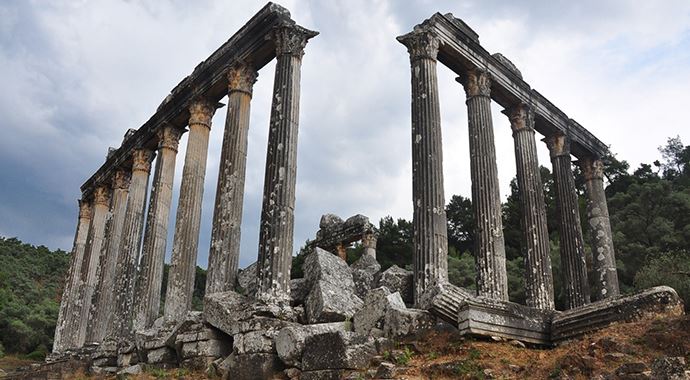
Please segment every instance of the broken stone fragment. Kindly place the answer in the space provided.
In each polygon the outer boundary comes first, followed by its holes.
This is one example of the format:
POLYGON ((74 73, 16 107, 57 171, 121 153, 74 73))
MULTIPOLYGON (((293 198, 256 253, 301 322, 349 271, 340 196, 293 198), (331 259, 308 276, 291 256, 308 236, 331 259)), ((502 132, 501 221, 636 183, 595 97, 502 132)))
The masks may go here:
POLYGON ((301 368, 302 355, 307 338, 327 332, 338 331, 349 331, 351 327, 349 322, 336 322, 334 323, 328 323, 308 325, 298 325, 286 327, 279 331, 275 339, 275 348, 280 358, 286 365, 301 368))
POLYGON ((305 257, 304 268, 305 278, 309 287, 313 287, 319 281, 329 282, 345 290, 354 291, 354 284, 351 272, 345 261, 334 255, 320 248, 316 248, 305 257))
POLYGON ((651 374, 653 379, 668 380, 686 380, 690 378, 685 371, 685 359, 682 357, 661 357, 654 360, 651 366, 652 372, 651 374))
POLYGON ((361 299, 365 298, 367 294, 375 285, 376 274, 380 271, 381 267, 380 265, 374 257, 370 255, 364 254, 350 266, 355 286, 355 292, 361 299))
POLYGON ((290 305, 295 306, 302 305, 304 302, 308 294, 310 289, 307 285, 308 285, 306 279, 302 278, 296 279, 290 279, 290 305))
POLYGON ((371 358, 376 354, 374 341, 372 338, 349 332, 335 331, 312 336, 307 338, 302 358, 302 370, 307 371, 334 369, 362 369, 368 367, 371 358))
POLYGON ((244 295, 248 296, 252 296, 256 293, 257 287, 257 263, 255 262, 245 268, 240 270, 239 271, 237 277, 237 285, 239 289, 244 295))
POLYGON ((305 311, 307 322, 311 324, 315 323, 338 322, 350 319, 362 307, 363 303, 361 299, 355 295, 352 288, 342 287, 339 285, 327 281, 319 280, 313 286, 305 302, 305 311))
POLYGON ((407 309, 398 292, 392 293, 385 287, 380 287, 370 291, 364 301, 364 306, 353 316, 354 328, 357 333, 368 335, 374 328, 383 329, 383 322, 387 313, 390 308, 407 309))
POLYGON ((273 329, 278 330, 289 325, 301 316, 301 310, 284 305, 266 304, 243 296, 236 292, 228 291, 207 295, 204 300, 204 318, 207 323, 227 334, 233 336, 237 334, 252 331, 273 329))
POLYGON ((319 227, 319 228, 323 230, 331 229, 336 228, 343 224, 343 220, 338 216, 334 214, 323 214, 320 220, 319 227))
POLYGON ((409 336, 413 336, 425 330, 433 329, 436 325, 436 319, 428 312, 424 310, 412 309, 389 308, 384 319, 384 335, 389 338, 399 338, 409 336))
POLYGON ((284 367, 278 356, 274 354, 260 353, 239 355, 233 353, 226 358, 219 366, 224 379, 243 380, 256 380, 271 379, 278 373, 283 371, 284 367))
POLYGON ((233 353, 238 354, 267 353, 275 353, 275 348, 274 339, 278 332, 278 330, 272 329, 271 330, 261 331, 251 331, 233 336, 233 353))
POLYGON ((305 371, 301 373, 300 380, 339 380, 343 379, 343 377, 346 371, 341 369, 326 369, 328 370, 323 370, 305 371))
POLYGON ((392 292, 399 292, 403 300, 407 304, 412 304, 413 300, 413 272, 401 268, 396 265, 394 265, 389 268, 380 274, 380 277, 377 283, 377 287, 385 286, 392 292))

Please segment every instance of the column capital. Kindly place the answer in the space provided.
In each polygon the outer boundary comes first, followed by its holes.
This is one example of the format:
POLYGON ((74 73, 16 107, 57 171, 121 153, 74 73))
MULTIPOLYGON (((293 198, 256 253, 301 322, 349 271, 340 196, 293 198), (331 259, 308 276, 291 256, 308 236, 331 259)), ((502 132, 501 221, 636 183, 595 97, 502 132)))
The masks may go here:
POLYGON ((520 131, 534 131, 534 113, 532 108, 528 104, 524 103, 519 103, 515 105, 505 109, 503 113, 508 116, 511 124, 511 128, 514 134, 520 131))
POLYGON ((555 135, 548 136, 541 141, 545 142, 550 152, 550 156, 552 159, 559 156, 570 156, 570 139, 566 135, 562 134, 553 134, 555 135))
POLYGON ((196 124, 202 125, 210 129, 211 127, 211 120, 214 113, 218 105, 210 101, 205 99, 200 99, 191 103, 189 107, 190 116, 189 121, 189 126, 196 124))
POLYGON ((165 148, 178 152, 179 139, 184 132, 184 130, 174 126, 170 125, 165 125, 157 131, 158 145, 159 148, 165 148))
POLYGON ((304 54, 304 49, 309 39, 314 37, 320 33, 307 29, 295 24, 285 23, 285 24, 277 26, 265 37, 274 42, 276 50, 276 56, 289 55, 295 56, 301 59, 304 54))
POLYGON ((584 157, 584 158, 577 160, 586 181, 590 181, 596 179, 603 179, 604 173, 604 165, 603 160, 592 157, 584 157))
POLYGON ((79 218, 82 219, 91 219, 92 207, 92 202, 89 200, 83 198, 78 200, 79 208, 79 218))
POLYGON ((460 76, 455 80, 462 84, 465 90, 467 99, 478 96, 490 97, 491 91, 491 86, 492 78, 488 71, 482 68, 475 68, 468 71, 465 76, 460 76))
POLYGON ((119 169, 114 173, 111 183, 111 187, 114 189, 128 189, 129 187, 131 176, 131 172, 123 169, 119 169))
POLYGON ((416 27, 413 31, 404 35, 397 37, 398 41, 407 47, 410 57, 410 61, 413 61, 424 58, 436 61, 440 43, 440 41, 436 33, 426 28, 420 27, 416 27))
POLYGON ((110 202, 110 188, 104 185, 100 185, 95 189, 94 194, 94 205, 100 205, 109 206, 110 202))
POLYGON ((151 167, 151 163, 154 157, 154 154, 152 150, 147 148, 140 148, 133 151, 132 157, 133 161, 132 172, 137 171, 143 171, 149 174, 151 167))
POLYGON ((230 67, 227 73, 228 85, 228 93, 236 92, 242 92, 246 93, 250 96, 252 96, 253 85, 256 81, 259 73, 256 71, 251 63, 241 62, 237 62, 230 67))

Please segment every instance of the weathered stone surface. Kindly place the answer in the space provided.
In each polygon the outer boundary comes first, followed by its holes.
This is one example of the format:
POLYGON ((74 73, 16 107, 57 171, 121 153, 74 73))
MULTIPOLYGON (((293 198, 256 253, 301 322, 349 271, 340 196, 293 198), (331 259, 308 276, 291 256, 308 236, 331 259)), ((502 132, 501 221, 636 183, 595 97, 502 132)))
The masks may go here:
POLYGON ((143 367, 139 364, 135 364, 137 365, 130 366, 123 369, 117 372, 119 376, 120 375, 137 375, 142 373, 143 371, 143 367))
POLYGON ((372 357, 376 354, 374 340, 368 337, 353 333, 339 331, 335 331, 312 336, 306 339, 305 346, 302 357, 302 370, 307 371, 333 369, 361 369, 367 367, 372 357))
POLYGON ((330 252, 344 254, 344 247, 348 246, 353 242, 360 240, 365 247, 365 251, 371 255, 375 256, 376 237, 378 236, 378 231, 370 222, 368 217, 360 214, 351 217, 344 221, 339 217, 333 214, 326 214, 321 217, 320 226, 315 239, 309 243, 308 248, 312 249, 318 247, 330 252))
POLYGON ((347 322, 336 322, 334 323, 328 323, 308 325, 297 325, 284 328, 279 331, 275 338, 275 347, 280 358, 286 365, 293 366, 301 368, 301 360, 306 340, 310 337, 327 332, 338 331, 349 331, 351 328, 351 324, 347 322))
POLYGON ((394 265, 389 268, 380 274, 380 277, 377 282, 377 287, 385 286, 392 292, 399 292, 403 300, 408 304, 412 304, 413 298, 413 272, 401 268, 396 265, 394 265))
POLYGON ((427 329, 432 329, 436 324, 436 318, 428 312, 424 310, 412 309, 407 309, 389 308, 385 316, 384 323, 384 336, 391 338, 396 338, 415 335, 427 329))
POLYGON ((275 353, 276 349, 274 341, 275 336, 278 335, 278 330, 272 329, 264 331, 251 331, 244 333, 233 335, 233 353, 236 354, 271 353, 275 353))
POLYGON ((556 342, 575 337, 607 326, 612 323, 620 321, 632 321, 655 317, 660 315, 673 316, 683 315, 683 303, 674 290, 666 285, 652 288, 631 296, 613 298, 592 303, 585 306, 559 313, 553 318, 551 341, 556 342))
POLYGON ((380 287, 370 291, 364 300, 364 306, 353 316, 354 328, 357 333, 366 335, 370 333, 373 328, 383 329, 383 321, 387 313, 390 308, 407 309, 398 292, 392 293, 385 287, 380 287))
POLYGON ((443 286, 437 286, 436 288, 429 292, 428 296, 430 297, 430 310, 433 314, 454 326, 457 326, 457 317, 460 306, 467 300, 472 298, 476 295, 463 288, 449 284, 443 284, 443 286))
POLYGON ((233 353, 226 358, 220 366, 224 374, 223 379, 242 380, 262 380, 269 379, 284 369, 284 365, 276 354, 260 353, 242 355, 238 355, 233 353))
POLYGON ((178 355, 181 359, 186 359, 199 356, 221 357, 229 354, 232 350, 229 340, 204 340, 206 341, 186 342, 180 342, 181 346, 178 355))
POLYGON ((686 380, 690 378, 685 371, 685 359, 682 357, 661 357, 654 360, 651 366, 653 379, 666 380, 686 380))
POLYGON ((306 299, 309 293, 310 289, 308 285, 307 280, 303 278, 296 279, 290 279, 290 305, 295 306, 302 305, 306 299))
POLYGON ((358 260, 353 263, 350 267, 355 285, 355 292, 360 298, 364 299, 369 291, 375 286, 376 274, 380 271, 381 267, 374 256, 366 254, 363 254, 358 260))
POLYGON ((237 275, 237 284, 244 295, 249 296, 254 296, 256 292, 257 286, 257 273, 256 271, 257 265, 256 261, 245 268, 240 270, 237 275))
POLYGON ((303 371, 300 376, 300 380, 339 380, 343 379, 344 374, 345 376, 346 371, 341 369, 330 369, 326 370, 303 371))
POLYGON ((292 307, 273 304, 265 304, 258 301, 254 301, 235 292, 229 290, 228 292, 214 293, 206 296, 204 300, 204 320, 211 325, 225 333, 232 336, 250 331, 265 330, 279 330, 292 324, 300 315, 292 307))
POLYGON ((362 300, 355 295, 352 288, 342 287, 337 284, 321 280, 319 280, 313 286, 305 302, 305 312, 308 323, 319 323, 344 321, 351 318, 362 306, 362 300))
POLYGON ((312 252, 308 253, 305 259, 303 266, 306 281, 310 287, 315 286, 318 281, 328 282, 332 284, 336 284, 343 289, 353 291, 354 289, 354 284, 351 271, 346 262, 331 253, 319 248, 315 248, 312 252))
POLYGON ((146 351, 146 363, 152 364, 177 363, 177 358, 176 351, 169 347, 165 346, 146 351))

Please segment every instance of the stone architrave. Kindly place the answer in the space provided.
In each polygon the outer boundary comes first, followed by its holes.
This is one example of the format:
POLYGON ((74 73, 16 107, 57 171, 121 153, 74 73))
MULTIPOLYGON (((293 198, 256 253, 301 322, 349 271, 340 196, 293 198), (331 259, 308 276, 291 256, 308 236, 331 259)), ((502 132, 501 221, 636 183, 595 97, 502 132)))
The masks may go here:
POLYGON ((554 295, 552 271, 550 255, 550 246, 543 188, 538 161, 534 127, 534 113, 527 104, 519 104, 504 111, 510 120, 513 133, 517 171, 517 178, 521 210, 521 229, 524 245, 523 249, 525 260, 525 283, 527 299, 527 306, 543 309, 554 309, 554 295))
POLYGON ((112 194, 112 199, 110 212, 111 216, 106 229, 106 241, 102 248, 102 264, 99 271, 98 281, 94 295, 90 315, 90 323, 87 330, 86 343, 99 343, 104 339, 108 323, 113 313, 115 270, 119 253, 119 247, 122 237, 131 173, 127 170, 117 170, 111 182, 112 194))
POLYGON ((593 255, 594 269, 597 275, 595 283, 597 300, 618 296, 620 293, 616 265, 615 255, 610 222, 603 180, 604 163, 599 159, 588 157, 578 160, 585 179, 585 191, 587 199, 587 215, 591 238, 591 246, 593 255))
POLYGON ((184 131, 174 126, 166 125, 157 132, 158 146, 156 165, 150 194, 148 211, 145 228, 140 267, 136 285, 133 324, 135 331, 150 327, 159 314, 164 263, 168 232, 169 216, 171 206, 176 157, 178 150, 179 139, 184 131))
POLYGON ((590 303, 590 298, 583 238, 580 221, 578 199, 571 165, 570 150, 570 142, 566 135, 556 134, 544 139, 549 149, 553 170, 559 219, 560 251, 566 307, 568 310, 590 303))
POLYGON ((228 82, 228 106, 222 147, 213 219, 212 232, 206 284, 206 294, 234 290, 239 261, 241 229, 248 139, 250 108, 253 86, 258 74, 251 64, 240 63, 231 67, 227 74, 228 82))
POLYGON ((118 342, 129 341, 133 340, 132 321, 133 315, 134 289, 136 283, 137 269, 139 258, 139 250, 141 246, 146 202, 146 194, 154 152, 147 147, 134 150, 132 157, 132 172, 123 227, 115 273, 115 296, 113 314, 108 324, 105 340, 112 340, 118 342))
POLYGON ((275 28, 269 36, 276 46, 276 63, 272 105, 270 121, 260 229, 257 267, 258 279, 258 296, 262 298, 289 301, 290 293, 290 272, 293 244, 294 214, 297 161, 297 147, 299 116, 300 82, 302 58, 307 41, 318 34, 294 24, 285 24, 275 28))
POLYGON ((73 246, 70 266, 67 274, 59 311, 54 339, 53 352, 61 352, 66 349, 74 347, 72 336, 72 321, 76 319, 73 313, 74 305, 76 301, 79 278, 88 234, 90 226, 92 210, 92 202, 83 198, 78 201, 79 205, 78 220, 73 246))
POLYGON ((85 255, 82 265, 79 287, 79 317, 76 322, 75 337, 76 347, 82 347, 86 340, 86 334, 89 324, 92 322, 89 317, 99 269, 101 265, 101 249, 104 243, 106 224, 110 216, 109 212, 111 200, 111 192, 109 186, 98 186, 94 192, 93 211, 91 223, 85 251, 85 255))
POLYGON ((412 77, 411 83, 412 93, 411 131, 412 145, 413 219, 413 260, 414 304, 421 308, 425 292, 438 284, 447 282, 447 220, 445 210, 441 122, 437 75, 437 55, 439 47, 438 37, 430 31, 420 28, 408 34, 398 37, 398 41, 407 47, 410 58, 412 77))
POLYGON ((499 300, 508 301, 508 290, 501 203, 499 189, 494 136, 491 112, 491 79, 489 73, 478 68, 467 72, 466 76, 458 79, 464 86, 467 98, 466 102, 469 122, 468 121, 473 212, 476 227, 475 234, 475 256, 477 271, 477 295, 499 300))
POLYGON ((179 322, 191 308, 195 274, 204 185, 211 120, 218 104, 203 100, 198 100, 189 105, 189 131, 178 206, 177 211, 171 264, 167 286, 165 309, 164 313, 167 320, 179 322))

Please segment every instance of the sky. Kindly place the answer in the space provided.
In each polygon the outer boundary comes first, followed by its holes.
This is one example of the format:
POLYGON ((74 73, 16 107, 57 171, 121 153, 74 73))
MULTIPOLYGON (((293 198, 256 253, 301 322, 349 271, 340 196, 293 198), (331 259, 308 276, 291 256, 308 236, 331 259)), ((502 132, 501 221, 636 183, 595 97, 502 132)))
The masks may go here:
MULTIPOLYGON (((633 169, 660 158, 658 147, 677 134, 687 146, 690 142, 687 110, 690 105, 690 2, 684 0, 650 1, 510 1, 290 0, 279 3, 289 9, 296 23, 321 33, 307 44, 302 67, 294 251, 315 235, 321 214, 334 213, 345 218, 361 212, 375 222, 385 216, 412 219, 409 55, 396 38, 436 12, 451 12, 472 27, 486 50, 504 54, 521 70, 524 80, 609 146, 619 159, 628 161, 633 169)), ((109 146, 118 147, 128 128, 138 128, 150 117, 172 88, 233 34, 266 3, 252 0, 70 1, 0 0, 0 236, 15 237, 32 244, 70 251, 75 233, 80 185, 102 165, 109 146)), ((260 70, 251 106, 240 265, 245 266, 256 260, 274 63, 260 70)), ((446 201, 454 194, 470 196, 468 131, 464 91, 451 71, 439 64, 438 74, 441 106, 446 201)), ((197 264, 206 268, 225 112, 224 108, 215 113, 211 131, 197 264)), ((492 106, 501 196, 505 198, 516 169, 510 124, 496 103, 492 106)), ((185 133, 178 154, 166 262, 170 255, 176 207, 186 145, 185 133)), ((540 163, 550 168, 546 147, 538 141, 540 163)))

